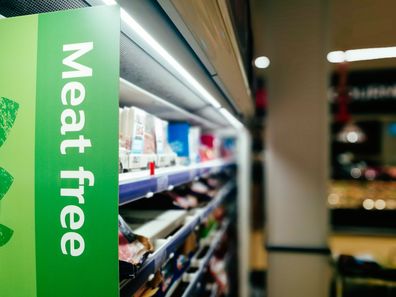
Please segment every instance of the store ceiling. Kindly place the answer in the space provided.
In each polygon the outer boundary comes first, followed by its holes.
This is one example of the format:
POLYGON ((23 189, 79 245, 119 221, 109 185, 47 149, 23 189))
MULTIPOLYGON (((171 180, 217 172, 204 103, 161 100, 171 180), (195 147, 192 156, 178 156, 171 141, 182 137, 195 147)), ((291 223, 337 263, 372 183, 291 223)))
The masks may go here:
MULTIPOLYGON (((396 7, 396 1, 392 0, 382 0, 378 1, 368 0, 328 0, 329 34, 329 51, 376 47, 396 46, 396 19, 395 15, 396 7)), ((264 40, 265 16, 264 18, 266 1, 260 0, 251 0, 252 23, 254 42, 254 56, 265 55, 264 49, 266 40, 264 40)), ((350 68, 355 69, 396 68, 396 58, 351 63, 350 68)), ((263 75, 266 70, 260 70, 256 74, 263 75)))

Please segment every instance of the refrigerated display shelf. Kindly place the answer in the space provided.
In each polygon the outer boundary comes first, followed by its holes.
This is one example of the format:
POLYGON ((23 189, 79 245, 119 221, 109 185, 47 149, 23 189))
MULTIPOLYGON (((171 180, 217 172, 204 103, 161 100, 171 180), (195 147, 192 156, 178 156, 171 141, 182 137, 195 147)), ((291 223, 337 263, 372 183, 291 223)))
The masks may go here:
POLYGON ((182 227, 173 235, 167 238, 165 243, 154 253, 150 255, 137 274, 135 278, 121 284, 121 296, 132 296, 155 272, 159 270, 164 263, 169 259, 173 257, 176 251, 183 243, 186 239, 202 221, 204 219, 216 208, 222 204, 235 187, 235 181, 230 181, 225 185, 223 186, 216 196, 206 207, 197 210, 195 214, 188 219, 186 224, 182 227))
POLYGON ((214 284, 211 291, 211 295, 209 296, 213 297, 216 297, 218 293, 219 289, 217 284, 214 284))
POLYGON ((175 281, 167 291, 166 295, 164 296, 167 297, 172 297, 172 296, 175 292, 182 281, 182 277, 181 277, 175 281))
POLYGON ((190 182, 199 177, 218 172, 228 167, 235 165, 235 161, 232 159, 222 159, 184 166, 176 166, 156 169, 154 175, 150 175, 150 170, 145 170, 133 172, 123 173, 119 175, 119 204, 121 205, 129 203, 145 197, 150 198, 156 193, 168 190, 172 190, 173 188, 190 182))
POLYGON ((227 230, 229 225, 229 221, 226 221, 220 230, 215 233, 217 233, 211 243, 208 251, 203 259, 199 260, 200 264, 199 263, 198 271, 194 273, 192 279, 183 294, 182 297, 188 297, 192 295, 197 289, 197 287, 202 285, 201 281, 205 273, 210 260, 212 258, 215 251, 217 247, 220 243, 224 235, 227 230))

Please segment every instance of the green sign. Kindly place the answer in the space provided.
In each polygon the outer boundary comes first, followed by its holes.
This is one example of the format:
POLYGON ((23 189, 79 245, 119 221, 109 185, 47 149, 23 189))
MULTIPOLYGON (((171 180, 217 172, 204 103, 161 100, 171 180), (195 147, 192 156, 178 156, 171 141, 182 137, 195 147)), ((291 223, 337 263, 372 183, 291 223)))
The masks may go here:
POLYGON ((120 25, 119 6, 100 6, 88 8, 5 19, 0 21, 0 274, 0 297, 114 297, 119 295, 118 280, 118 238, 117 234, 118 194, 118 106, 120 25))

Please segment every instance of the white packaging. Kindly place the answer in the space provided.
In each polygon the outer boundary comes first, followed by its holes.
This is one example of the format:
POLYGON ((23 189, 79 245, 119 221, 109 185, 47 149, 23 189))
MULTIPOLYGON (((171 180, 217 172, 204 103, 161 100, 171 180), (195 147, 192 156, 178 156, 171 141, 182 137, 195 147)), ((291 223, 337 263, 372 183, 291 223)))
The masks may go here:
POLYGON ((134 107, 129 107, 131 108, 126 108, 126 116, 127 118, 125 131, 125 147, 128 153, 128 169, 139 169, 147 167, 147 163, 142 157, 144 150, 144 136, 145 128, 146 112, 138 108, 134 107))
POLYGON ((164 148, 166 141, 166 135, 164 130, 164 126, 167 122, 160 119, 156 117, 154 117, 155 131, 156 152, 157 156, 158 155, 164 154, 165 151, 164 148))
POLYGON ((121 147, 119 149, 119 173, 121 173, 127 171, 129 168, 129 155, 126 149, 121 147))
POLYGON ((128 115, 127 138, 127 147, 131 154, 143 154, 144 150, 144 140, 145 126, 146 112, 140 109, 132 106, 129 110, 128 115))
POLYGON ((120 147, 125 149, 128 150, 129 150, 128 145, 128 131, 129 133, 128 124, 128 120, 129 108, 127 107, 123 107, 125 108, 120 109, 119 126, 119 139, 120 147))
POLYGON ((200 145, 201 131, 200 127, 193 126, 195 127, 189 127, 189 154, 190 162, 192 163, 196 163, 200 162, 200 157, 199 153, 200 145))
POLYGON ((155 129, 155 118, 153 115, 146 113, 145 120, 144 139, 143 154, 148 155, 155 155, 156 151, 155 129))
POLYGON ((126 138, 127 120, 128 112, 129 108, 119 108, 119 173, 121 173, 129 169, 129 163, 128 152, 126 148, 126 138))
POLYGON ((162 120, 162 126, 163 142, 162 147, 163 145, 163 152, 164 153, 160 154, 157 153, 157 161, 156 163, 157 167, 165 167, 172 166, 176 165, 177 161, 177 154, 173 152, 173 151, 168 142, 168 126, 170 124, 166 121, 162 120))

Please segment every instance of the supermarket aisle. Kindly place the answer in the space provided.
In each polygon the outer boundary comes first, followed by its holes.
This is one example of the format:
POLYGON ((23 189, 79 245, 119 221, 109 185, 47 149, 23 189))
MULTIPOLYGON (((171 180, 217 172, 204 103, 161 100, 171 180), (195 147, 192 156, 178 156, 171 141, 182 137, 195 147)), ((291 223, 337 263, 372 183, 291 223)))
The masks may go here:
POLYGON ((125 0, 21 1, 6 0, 0 2, 0 161, 0 297, 7 297, 120 297, 140 297, 249 296, 250 137, 246 122, 254 111, 249 78, 251 70, 247 55, 240 50, 238 31, 234 27, 234 13, 238 12, 233 4, 202 3, 194 1, 129 1, 125 0), (204 22, 207 13, 211 14, 211 22, 204 22), (214 30, 206 30, 206 25, 214 26, 214 30), (198 12, 191 15, 190 8, 198 12))
MULTIPOLYGON (((337 259, 343 255, 351 255, 368 263, 372 260, 384 267, 390 268, 395 267, 396 262, 396 237, 393 235, 359 234, 345 233, 334 233, 329 236, 329 245, 331 250, 332 260, 329 259, 329 267, 331 267, 330 277, 334 283, 329 288, 329 292, 327 296, 332 297, 355 296, 375 296, 393 296, 394 292, 393 289, 394 285, 391 280, 388 282, 373 278, 371 282, 372 286, 371 290, 363 285, 368 282, 362 279, 356 283, 354 288, 353 278, 349 279, 349 287, 345 286, 344 296, 340 291, 337 292, 336 280, 339 282, 342 276, 337 274, 336 267, 337 259), (388 287, 387 293, 382 293, 384 288, 388 287), (366 291, 359 290, 359 284, 366 291)), ((259 231, 252 234, 251 268, 252 268, 251 284, 253 297, 264 296, 266 288, 266 272, 268 269, 267 259, 268 255, 264 247, 265 237, 263 233, 259 231)), ((340 285, 338 282, 338 290, 340 290, 340 285)))

